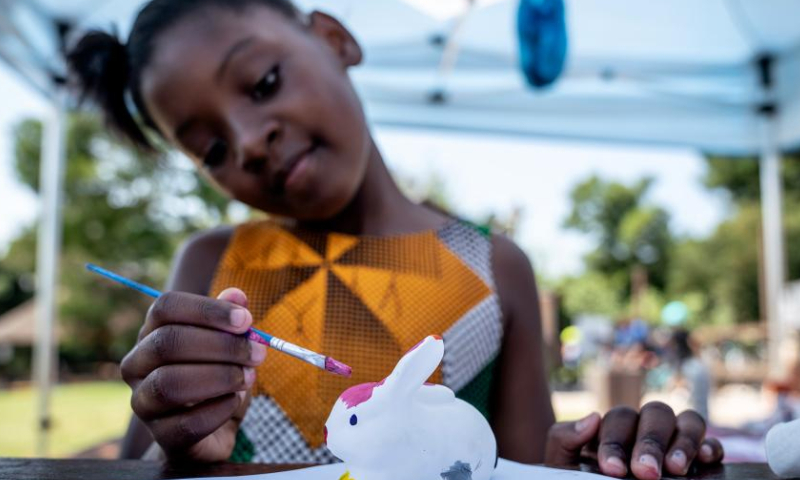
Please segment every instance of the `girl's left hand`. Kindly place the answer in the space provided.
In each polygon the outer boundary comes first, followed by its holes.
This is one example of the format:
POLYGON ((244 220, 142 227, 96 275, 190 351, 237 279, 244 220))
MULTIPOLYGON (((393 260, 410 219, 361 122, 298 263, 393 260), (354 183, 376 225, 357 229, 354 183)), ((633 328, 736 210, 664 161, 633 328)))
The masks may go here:
POLYGON ((685 476, 693 462, 706 465, 719 463, 725 455, 719 440, 705 437, 706 422, 696 411, 686 411, 677 416, 669 406, 660 402, 652 402, 643 406, 639 412, 627 407, 618 407, 611 410, 601 419, 600 414, 594 413, 576 422, 562 422, 554 425, 549 429, 544 463, 551 466, 574 466, 579 464, 582 454, 596 454, 600 470, 605 475, 621 478, 627 475, 629 469, 638 480, 659 480, 665 470, 670 475, 685 476))

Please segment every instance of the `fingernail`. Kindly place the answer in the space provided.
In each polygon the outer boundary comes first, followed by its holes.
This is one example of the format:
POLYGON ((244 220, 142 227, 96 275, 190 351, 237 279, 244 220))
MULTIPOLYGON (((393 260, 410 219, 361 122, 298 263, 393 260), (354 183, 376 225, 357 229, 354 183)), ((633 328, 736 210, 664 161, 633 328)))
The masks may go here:
POLYGON ((250 355, 252 362, 260 364, 264 360, 267 354, 267 348, 263 345, 256 342, 250 341, 250 355))
POLYGON ((238 328, 244 325, 247 320, 248 312, 244 309, 237 308, 231 311, 230 316, 230 321, 233 326, 238 328))
POLYGON ((249 388, 254 383, 256 376, 254 368, 246 367, 242 370, 244 370, 244 379, 245 383, 249 388))
POLYGON ((685 453, 681 450, 675 450, 671 455, 670 459, 676 469, 677 468, 682 474, 686 474, 687 461, 687 457, 685 453))
POLYGON ((593 417, 593 414, 590 414, 590 415, 576 422, 575 427, 575 431, 579 433, 584 431, 589 425, 593 417))
POLYGON ((702 456, 704 457, 704 460, 710 460, 713 456, 713 450, 710 445, 704 444, 703 444, 700 451, 702 456))
POLYGON ((246 397, 247 392, 245 391, 237 391, 236 394, 240 401, 240 404, 244 402, 246 397))
POLYGON ((609 473, 621 476, 625 476, 627 473, 627 467, 623 461, 618 457, 612 456, 606 459, 606 463, 611 466, 614 471, 609 473))
POLYGON ((661 476, 661 471, 660 466, 658 462, 655 457, 649 454, 646 454, 639 457, 639 463, 643 465, 649 469, 657 472, 659 477, 661 476))

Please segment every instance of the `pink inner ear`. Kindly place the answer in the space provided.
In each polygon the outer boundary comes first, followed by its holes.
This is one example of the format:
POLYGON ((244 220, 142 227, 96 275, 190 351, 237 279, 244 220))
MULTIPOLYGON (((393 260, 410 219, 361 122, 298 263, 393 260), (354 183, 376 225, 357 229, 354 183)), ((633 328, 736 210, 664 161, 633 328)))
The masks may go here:
POLYGON ((339 397, 345 404, 348 409, 352 408, 365 402, 371 398, 374 388, 383 385, 385 381, 385 378, 379 382, 372 382, 356 385, 344 391, 339 397))

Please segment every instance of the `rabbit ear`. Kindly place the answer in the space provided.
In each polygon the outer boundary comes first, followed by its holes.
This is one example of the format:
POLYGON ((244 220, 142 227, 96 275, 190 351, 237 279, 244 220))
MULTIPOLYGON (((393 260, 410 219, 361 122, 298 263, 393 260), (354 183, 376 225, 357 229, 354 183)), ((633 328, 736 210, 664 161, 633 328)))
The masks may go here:
POLYGON ((393 396, 411 397, 435 371, 444 356, 444 345, 441 336, 432 335, 427 337, 405 354, 400 360, 393 371, 386 380, 385 384, 393 396))

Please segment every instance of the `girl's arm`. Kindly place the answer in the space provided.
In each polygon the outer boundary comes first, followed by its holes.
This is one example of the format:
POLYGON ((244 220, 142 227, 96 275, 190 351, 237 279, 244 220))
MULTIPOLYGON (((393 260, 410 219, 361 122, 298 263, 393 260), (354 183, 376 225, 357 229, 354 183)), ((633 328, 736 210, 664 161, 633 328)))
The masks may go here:
POLYGON ((493 239, 493 268, 497 290, 504 318, 505 329, 494 395, 493 428, 496 434, 500 457, 524 463, 543 463, 548 430, 555 421, 544 364, 542 333, 538 294, 534 273, 527 256, 510 240, 496 235, 493 239))
MULTIPOLYGON (((208 294, 216 267, 224 252, 233 231, 231 227, 222 227, 200 233, 187 240, 178 252, 175 257, 171 273, 166 285, 165 291, 180 291, 202 295, 208 294)), ((120 452, 120 458, 127 459, 141 459, 153 443, 152 435, 134 413, 131 418, 128 428, 122 442, 120 452)))

